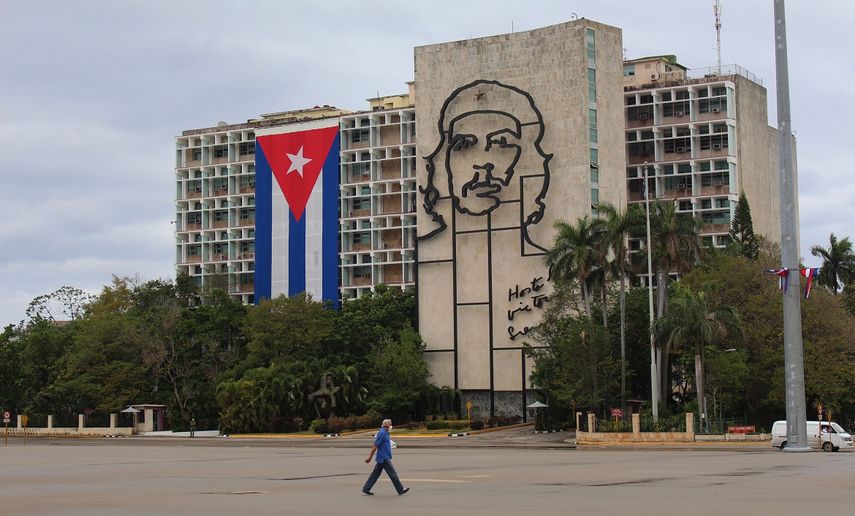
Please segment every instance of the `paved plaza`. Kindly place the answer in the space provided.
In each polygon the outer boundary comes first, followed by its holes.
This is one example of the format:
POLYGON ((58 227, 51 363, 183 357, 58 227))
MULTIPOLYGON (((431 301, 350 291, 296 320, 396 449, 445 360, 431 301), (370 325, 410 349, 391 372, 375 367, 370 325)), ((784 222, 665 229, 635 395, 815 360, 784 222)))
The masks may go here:
POLYGON ((477 436, 459 439, 399 439, 394 461, 403 482, 413 490, 405 496, 397 496, 386 476, 375 486, 375 497, 362 496, 360 488, 372 467, 363 462, 371 442, 370 436, 328 440, 158 439, 154 438, 31 440, 24 446, 19 439, 0 449, 0 514, 210 514, 384 514, 466 515, 567 514, 699 515, 851 513, 855 498, 855 452, 793 454, 772 450, 767 444, 669 447, 567 447, 560 435, 532 437, 520 432, 507 436, 477 436))

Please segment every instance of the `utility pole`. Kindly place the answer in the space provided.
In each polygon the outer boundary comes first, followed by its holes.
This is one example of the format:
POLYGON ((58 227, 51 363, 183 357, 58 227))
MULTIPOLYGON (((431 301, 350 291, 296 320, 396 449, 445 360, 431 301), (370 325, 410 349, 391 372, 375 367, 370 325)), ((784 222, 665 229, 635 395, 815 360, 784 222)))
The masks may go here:
POLYGON ((653 301, 652 247, 651 242, 650 210, 649 201, 648 168, 648 163, 644 162, 644 182, 643 186, 644 190, 645 198, 647 244, 648 287, 649 315, 650 327, 648 331, 649 335, 650 349, 651 391, 651 395, 652 413, 654 422, 658 422, 659 389, 658 372, 654 339, 652 328, 654 320, 653 301))
POLYGON ((797 200, 793 158, 791 146, 792 138, 788 73, 785 9, 785 0, 773 0, 775 21, 777 107, 780 180, 781 238, 782 266, 787 269, 789 284, 783 300, 787 435, 786 451, 797 452, 809 451, 807 444, 803 349, 800 304, 800 280, 798 238, 797 200))

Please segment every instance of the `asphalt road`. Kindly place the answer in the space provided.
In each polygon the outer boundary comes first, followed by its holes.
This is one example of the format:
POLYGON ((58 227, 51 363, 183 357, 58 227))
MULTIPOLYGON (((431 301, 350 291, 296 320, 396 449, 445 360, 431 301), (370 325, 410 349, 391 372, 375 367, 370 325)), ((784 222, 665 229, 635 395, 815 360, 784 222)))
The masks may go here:
POLYGON ((560 435, 533 437, 520 433, 502 438, 484 436, 469 440, 399 438, 394 463, 404 483, 412 489, 406 496, 398 496, 384 475, 375 487, 375 497, 364 496, 359 491, 371 467, 363 462, 371 442, 369 437, 325 441, 193 439, 31 440, 25 447, 18 439, 0 449, 0 515, 36 514, 364 514, 487 515, 536 514, 729 515, 750 514, 802 515, 820 512, 851 514, 855 505, 855 452, 794 454, 778 452, 764 445, 705 447, 562 448, 560 435))

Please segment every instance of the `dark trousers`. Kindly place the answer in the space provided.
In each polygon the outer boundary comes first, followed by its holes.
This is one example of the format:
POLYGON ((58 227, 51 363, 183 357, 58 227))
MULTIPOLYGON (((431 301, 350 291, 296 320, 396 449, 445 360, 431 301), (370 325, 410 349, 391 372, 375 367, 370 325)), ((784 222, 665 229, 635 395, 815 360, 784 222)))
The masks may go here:
POLYGON ((392 482, 396 490, 399 494, 404 490, 404 486, 402 485, 390 459, 388 459, 382 462, 377 462, 371 474, 362 488, 363 492, 369 492, 379 478, 383 470, 385 470, 392 482))

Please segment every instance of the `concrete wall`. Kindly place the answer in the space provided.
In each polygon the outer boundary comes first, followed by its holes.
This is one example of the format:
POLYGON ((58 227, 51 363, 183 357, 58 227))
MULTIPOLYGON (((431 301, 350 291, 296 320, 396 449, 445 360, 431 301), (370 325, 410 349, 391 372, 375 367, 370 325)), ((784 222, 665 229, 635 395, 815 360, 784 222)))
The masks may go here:
POLYGON ((417 156, 430 157, 417 168, 417 184, 435 198, 420 196, 417 209, 419 329, 426 343, 432 382, 468 391, 522 391, 533 366, 520 352, 526 329, 537 323, 547 305, 542 296, 550 291, 542 252, 554 242, 553 223, 560 219, 572 221, 591 212, 589 108, 596 106, 600 172, 600 198, 620 206, 625 198, 623 140, 621 30, 585 19, 530 31, 415 48, 416 119, 418 139, 417 156), (595 104, 589 97, 586 29, 595 30, 597 88, 595 104), (450 141, 468 134, 474 136, 473 144, 455 147, 450 141), (487 168, 476 169, 474 165, 489 163, 493 180, 478 188, 477 183, 487 181, 487 168), (498 139, 504 137, 506 146, 485 144, 492 133, 498 139), (464 184, 476 185, 466 194, 464 184))
MULTIPOLYGON (((25 432, 27 437, 95 437, 114 436, 118 435, 123 436, 129 436, 133 435, 133 429, 129 427, 105 428, 101 427, 83 428, 32 428, 20 429, 9 427, 9 437, 23 437, 25 432)), ((2 437, 4 430, 0 428, 0 437, 2 437)))
POLYGON ((765 88, 741 76, 733 76, 736 86, 736 111, 738 186, 735 193, 745 192, 751 209, 754 232, 776 242, 780 242, 780 186, 778 164, 778 131, 768 125, 767 95, 765 88))

